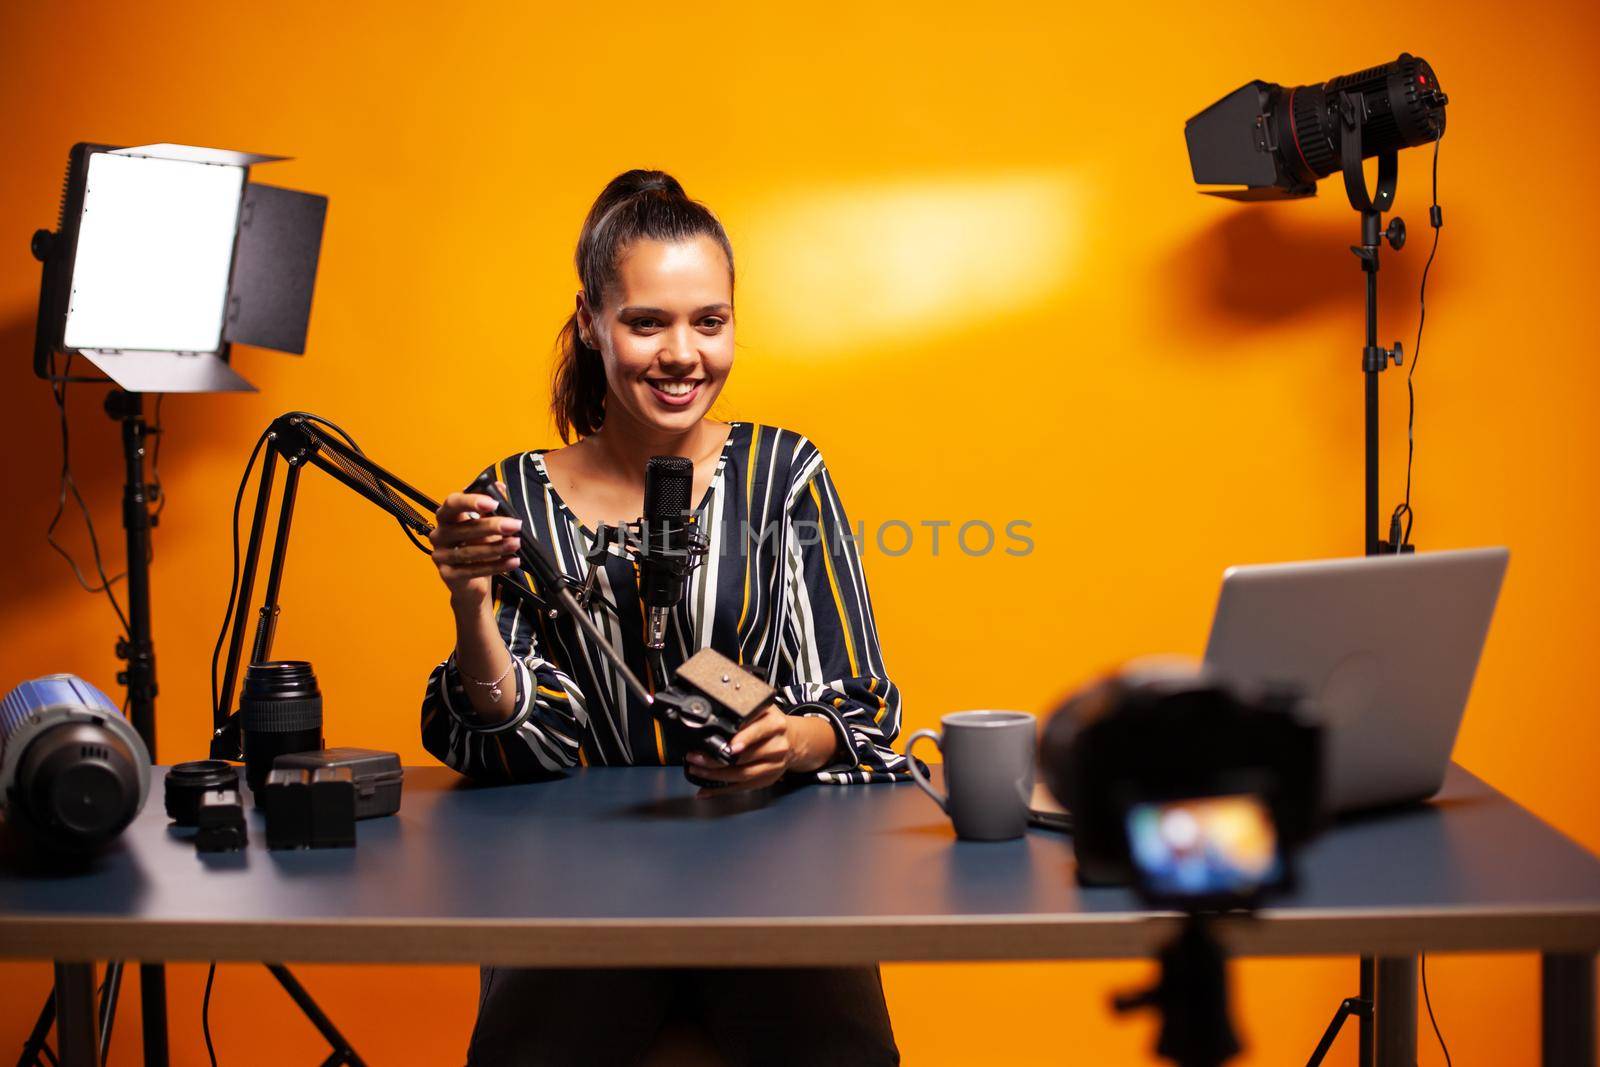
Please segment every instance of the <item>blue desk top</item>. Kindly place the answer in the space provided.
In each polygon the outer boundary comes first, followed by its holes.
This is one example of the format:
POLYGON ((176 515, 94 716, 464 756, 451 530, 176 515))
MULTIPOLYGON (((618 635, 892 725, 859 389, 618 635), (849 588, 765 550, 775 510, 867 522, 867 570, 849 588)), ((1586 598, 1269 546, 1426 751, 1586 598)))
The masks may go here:
MULTIPOLYGON (((1172 919, 1152 917, 1126 889, 1081 889, 1075 884, 1070 837, 1038 829, 1010 843, 958 842, 938 809, 920 791, 905 785, 808 786, 777 796, 698 797, 677 768, 589 768, 549 783, 474 788, 443 767, 408 768, 400 814, 359 824, 357 849, 269 853, 259 816, 251 814, 251 844, 243 853, 204 857, 163 816, 159 771, 144 811, 116 846, 83 871, 67 874, 33 869, 11 848, 0 854, 0 955, 69 958, 434 960, 569 963, 808 962, 818 960, 1110 957, 1143 955, 1171 930, 1172 919)), ((1303 854, 1300 889, 1224 935, 1242 954, 1394 952, 1428 949, 1536 948, 1591 951, 1600 946, 1600 861, 1462 769, 1452 768, 1443 792, 1429 804, 1336 826, 1303 854)))

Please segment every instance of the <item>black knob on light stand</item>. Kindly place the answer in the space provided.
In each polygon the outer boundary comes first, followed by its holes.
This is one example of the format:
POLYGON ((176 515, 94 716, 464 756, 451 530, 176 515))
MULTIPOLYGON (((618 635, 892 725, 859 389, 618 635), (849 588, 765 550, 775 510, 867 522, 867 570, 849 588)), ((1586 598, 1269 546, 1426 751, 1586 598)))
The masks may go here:
POLYGON ((1397 366, 1403 365, 1403 347, 1401 342, 1396 341, 1392 347, 1387 349, 1376 345, 1368 346, 1363 349, 1363 370, 1368 373, 1376 373, 1386 370, 1391 360, 1397 366))
POLYGON ((1392 217, 1385 230, 1383 235, 1392 249, 1396 251, 1400 250, 1405 245, 1407 234, 1406 227, 1402 218, 1392 217))

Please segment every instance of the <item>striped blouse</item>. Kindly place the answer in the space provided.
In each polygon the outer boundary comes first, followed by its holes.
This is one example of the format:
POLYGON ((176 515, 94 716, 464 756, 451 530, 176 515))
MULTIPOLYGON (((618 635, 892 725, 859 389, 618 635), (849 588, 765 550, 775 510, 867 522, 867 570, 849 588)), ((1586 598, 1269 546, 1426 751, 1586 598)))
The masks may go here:
MULTIPOLYGON (((710 646, 770 683, 784 712, 823 717, 832 725, 838 742, 835 761, 813 775, 829 783, 905 780, 906 761, 890 747, 899 730, 902 700, 884 667, 865 577, 850 526, 821 454, 812 442, 792 430, 734 422, 696 516, 710 547, 670 618, 665 649, 647 650, 637 567, 624 546, 609 543, 595 584, 617 613, 595 604, 589 614, 652 693, 694 652, 710 646)), ((494 602, 499 629, 512 654, 517 704, 511 719, 486 728, 475 721, 452 653, 429 677, 420 717, 424 747, 447 765, 474 778, 503 782, 548 778, 576 765, 681 765, 685 753, 570 618, 533 612, 516 596, 494 602)), ((601 533, 584 528, 550 483, 541 448, 510 457, 492 468, 524 522, 522 536, 540 540, 566 575, 583 581, 590 570, 587 555, 601 533)))

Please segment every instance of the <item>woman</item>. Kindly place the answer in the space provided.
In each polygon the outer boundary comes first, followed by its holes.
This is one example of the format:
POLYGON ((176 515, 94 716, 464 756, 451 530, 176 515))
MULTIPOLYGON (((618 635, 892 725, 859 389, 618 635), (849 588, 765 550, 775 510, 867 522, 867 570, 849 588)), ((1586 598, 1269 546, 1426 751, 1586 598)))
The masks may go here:
MULTIPOLYGON (((761 788, 787 778, 833 783, 895 780, 904 776, 904 760, 889 748, 899 729, 900 697, 883 666, 863 572, 833 483, 815 445, 794 431, 707 417, 734 364, 733 250, 717 218, 664 172, 633 170, 611 181, 587 215, 575 257, 582 288, 561 337, 552 408, 565 448, 513 455, 492 468, 517 516, 497 514, 489 497, 454 493, 439 508, 433 556, 450 595, 457 635, 455 652, 431 674, 422 711, 423 744, 446 764, 477 779, 531 781, 582 764, 685 764, 695 776, 737 789, 761 788), (648 685, 657 686, 698 649, 710 646, 774 685, 779 701, 733 739, 737 762, 726 767, 682 746, 617 679, 571 619, 528 612, 516 598, 492 599, 492 576, 516 572, 521 538, 536 538, 572 578, 593 577, 616 614, 594 606, 592 616, 648 685), (636 568, 615 530, 642 514, 645 463, 659 453, 692 459, 697 521, 711 544, 668 625, 666 649, 646 650, 636 568)), ((796 971, 550 971, 484 968, 479 1016, 468 1057, 474 1064, 634 1062, 668 1017, 697 1016, 733 1062, 862 1064, 898 1062, 876 967, 796 971)))

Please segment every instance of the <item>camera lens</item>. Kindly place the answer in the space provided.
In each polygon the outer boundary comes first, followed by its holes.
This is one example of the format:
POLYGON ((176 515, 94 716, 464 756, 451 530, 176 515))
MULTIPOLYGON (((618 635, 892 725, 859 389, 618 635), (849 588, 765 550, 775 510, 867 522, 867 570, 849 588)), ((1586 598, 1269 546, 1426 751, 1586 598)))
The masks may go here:
POLYGON ((319 750, 324 747, 322 732, 323 716, 322 699, 311 664, 305 661, 273 661, 248 665, 239 705, 246 766, 246 779, 253 793, 259 791, 271 770, 275 758, 281 754, 319 750))

